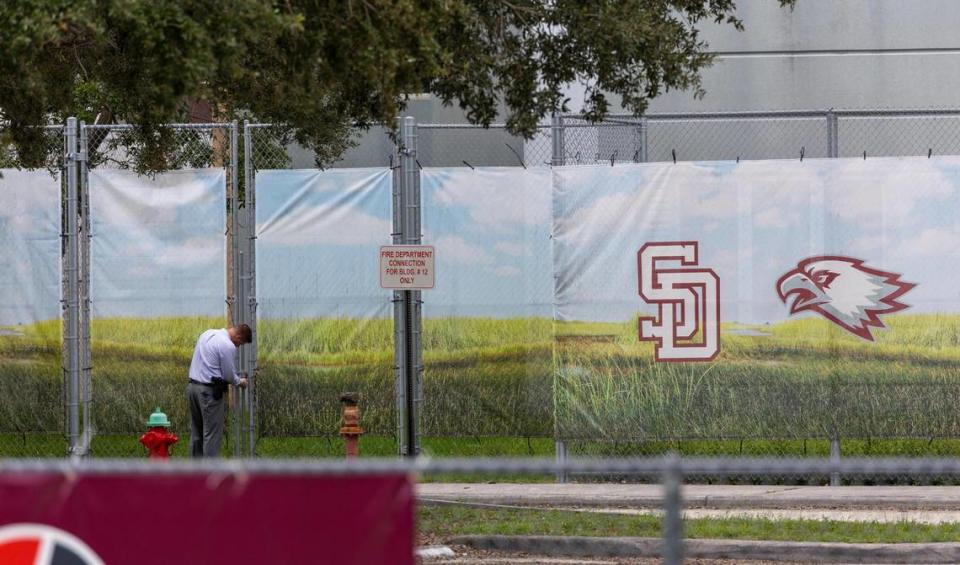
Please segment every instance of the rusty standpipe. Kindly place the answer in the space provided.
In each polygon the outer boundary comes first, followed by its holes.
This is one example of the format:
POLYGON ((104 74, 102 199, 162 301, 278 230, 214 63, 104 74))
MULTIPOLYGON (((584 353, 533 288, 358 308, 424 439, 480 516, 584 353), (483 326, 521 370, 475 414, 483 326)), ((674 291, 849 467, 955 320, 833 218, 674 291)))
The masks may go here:
POLYGON ((346 453, 346 458, 358 457, 359 453, 359 437, 364 433, 359 424, 359 409, 357 405, 359 396, 359 393, 345 393, 340 396, 340 401, 342 405, 342 426, 340 430, 340 435, 345 439, 346 453))

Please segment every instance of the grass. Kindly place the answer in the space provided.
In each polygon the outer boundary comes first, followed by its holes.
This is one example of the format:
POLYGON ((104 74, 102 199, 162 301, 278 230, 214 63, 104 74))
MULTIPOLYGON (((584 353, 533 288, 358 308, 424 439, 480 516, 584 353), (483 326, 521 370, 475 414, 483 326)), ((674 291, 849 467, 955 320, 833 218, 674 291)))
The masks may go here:
MULTIPOLYGON (((567 511, 551 509, 493 509, 438 505, 417 508, 419 533, 443 538, 458 535, 529 535, 627 537, 660 537, 662 532, 661 518, 651 515, 630 515, 567 511)), ((726 518, 722 519, 689 519, 684 521, 685 537, 700 539, 751 539, 756 540, 861 543, 923 543, 960 541, 960 524, 931 525, 908 522, 852 522, 808 520, 784 520, 726 518)))
MULTIPOLYGON (((553 453, 550 439, 558 431, 576 455, 655 455, 674 449, 686 454, 727 455, 824 455, 830 435, 839 433, 845 455, 960 455, 956 442, 940 438, 960 437, 960 315, 903 315, 884 318, 891 330, 879 333, 877 343, 866 343, 817 318, 798 319, 770 326, 725 325, 720 359, 710 364, 653 363, 651 344, 638 342, 635 323, 557 323, 541 318, 489 319, 428 319, 424 321, 424 370, 423 435, 438 439, 437 454, 466 455, 489 453, 482 438, 504 438, 496 449, 511 455, 553 453), (737 329, 759 335, 739 335, 737 329)), ((258 424, 263 455, 332 456, 339 452, 333 439, 324 446, 297 437, 336 436, 340 423, 339 395, 350 390, 361 394, 362 423, 372 453, 393 452, 372 439, 392 437, 395 427, 392 320, 322 319, 318 320, 262 320, 259 329, 258 424)), ((143 432, 143 421, 158 404, 180 430, 186 428, 185 379, 196 336, 206 328, 224 326, 224 320, 211 318, 111 319, 93 320, 94 419, 102 435, 129 438, 143 432)), ((39 431, 54 435, 63 429, 60 323, 53 321, 13 329, 23 335, 0 335, 0 431, 16 436, 39 431)), ((41 433, 34 449, 22 438, 0 445, 0 454, 42 451, 50 440, 41 433)), ((106 441, 102 450, 133 455, 135 451, 106 441)))
POLYGON ((960 416, 954 408, 960 396, 960 376, 955 369, 960 361, 960 316, 936 315, 905 315, 886 318, 891 330, 881 333, 872 345, 847 334, 822 319, 798 319, 771 326, 724 325, 721 354, 717 362, 702 364, 673 364, 653 362, 651 345, 637 341, 635 324, 557 324, 558 340, 554 354, 557 370, 557 424, 561 435, 569 438, 608 439, 697 437, 798 438, 830 437, 835 432, 842 438, 915 437, 955 437, 960 435, 960 416), (733 334, 734 329, 751 329, 759 336, 733 334))

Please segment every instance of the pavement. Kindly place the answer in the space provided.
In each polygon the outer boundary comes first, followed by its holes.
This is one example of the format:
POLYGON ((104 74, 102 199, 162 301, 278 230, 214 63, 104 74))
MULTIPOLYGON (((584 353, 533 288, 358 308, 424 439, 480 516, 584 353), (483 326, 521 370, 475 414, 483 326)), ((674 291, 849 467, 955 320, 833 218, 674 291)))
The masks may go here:
MULTIPOLYGON (((931 524, 960 523, 960 487, 922 486, 849 486, 683 485, 684 518, 717 518, 740 517, 779 519, 835 520, 855 522, 911 522, 931 524)), ((416 485, 419 504, 454 504, 481 507, 555 508, 580 512, 596 512, 614 514, 658 514, 663 510, 663 488, 659 485, 587 483, 549 484, 424 483, 416 485)), ((782 542, 743 540, 690 540, 684 540, 685 554, 694 563, 784 562, 909 563, 960 563, 960 543, 900 544, 855 544, 782 542)), ((661 555, 662 540, 638 538, 591 538, 536 536, 460 536, 447 540, 458 555, 424 563, 474 563, 486 565, 523 562, 538 563, 654 563, 661 555)))
MULTIPOLYGON (((683 485, 682 492, 685 509, 722 510, 813 510, 828 511, 822 517, 830 514, 856 516, 856 511, 885 512, 893 516, 897 511, 934 512, 944 521, 960 520, 960 486, 840 486, 694 485, 683 485)), ((556 484, 421 483, 417 487, 418 500, 423 504, 462 503, 477 505, 528 506, 543 506, 585 509, 661 509, 663 505, 663 488, 658 484, 632 484, 574 483, 556 484)))
MULTIPOLYGON (((684 518, 719 517, 831 520, 858 522, 910 522, 936 524, 960 522, 960 486, 844 486, 683 485, 684 518)), ((574 511, 625 514, 654 514, 662 512, 664 491, 660 485, 585 483, 550 484, 423 483, 417 485, 418 503, 423 504, 459 504, 480 507, 554 508, 574 511)), ((744 540, 688 540, 684 543, 686 556, 694 563, 783 562, 812 562, 933 563, 960 562, 960 544, 850 544, 783 542, 744 540)), ((661 556, 662 540, 637 538, 583 538, 536 536, 460 536, 446 540, 457 550, 458 556, 429 563, 518 563, 520 558, 529 558, 531 563, 568 563, 587 558, 594 563, 652 563, 661 556)))

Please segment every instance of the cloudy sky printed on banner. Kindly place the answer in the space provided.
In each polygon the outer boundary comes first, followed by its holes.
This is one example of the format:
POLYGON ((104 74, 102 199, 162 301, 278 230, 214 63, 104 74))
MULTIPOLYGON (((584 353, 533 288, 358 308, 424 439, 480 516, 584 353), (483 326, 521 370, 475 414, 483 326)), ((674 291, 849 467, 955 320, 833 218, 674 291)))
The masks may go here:
POLYGON ((0 332, 17 331, 3 326, 13 326, 60 318, 60 180, 58 175, 45 170, 33 171, 10 169, 3 169, 0 173, 0 265, 0 332))
MULTIPOLYGON (((378 247, 391 244, 392 175, 387 169, 337 169, 328 171, 294 170, 261 171, 257 177, 258 252, 258 292, 262 317, 391 317, 391 292, 379 289, 378 247)), ((552 315, 552 294, 550 230, 551 201, 549 169, 500 168, 424 169, 421 173, 424 243, 436 247, 436 287, 424 293, 424 312, 427 317, 464 316, 507 317, 552 315)))
POLYGON ((89 172, 91 220, 91 309, 96 317, 225 316, 225 172, 221 169, 179 170, 148 177, 124 170, 96 169, 89 172))
POLYGON ((357 317, 364 318, 392 316, 391 292, 379 288, 379 246, 392 243, 392 182, 390 169, 373 169, 291 170, 270 170, 257 172, 257 286, 260 316, 267 318, 357 317))
MULTIPOLYGON (((905 300, 915 312, 960 312, 957 266, 960 255, 960 158, 873 158, 705 163, 659 163, 609 166, 424 169, 421 173, 424 243, 437 247, 436 289, 424 292, 426 316, 553 316, 555 306, 559 319, 626 321, 645 308, 637 293, 636 251, 647 241, 699 240, 701 263, 720 275, 723 320, 771 324, 790 317, 774 288, 778 278, 809 256, 828 254, 860 257, 869 266, 902 274, 904 280, 918 285, 905 300)), ((225 311, 225 177, 222 170, 175 171, 148 179, 128 171, 96 170, 90 173, 93 232, 93 307, 95 316, 223 315, 225 311)), ((391 292, 379 289, 378 248, 391 243, 391 172, 387 169, 262 171, 257 174, 258 293, 263 317, 389 317, 391 292)), ((0 186, 9 197, 0 208, 0 232, 9 243, 0 258, 6 266, 1 276, 0 326, 59 317, 59 216, 55 207, 60 183, 47 172, 5 172, 0 186), (30 187, 14 194, 8 187, 30 187)))
POLYGON ((774 290, 777 279, 806 257, 823 254, 847 255, 865 260, 868 266, 904 274, 902 279, 918 284, 906 300, 916 312, 960 312, 960 294, 954 282, 958 274, 950 257, 960 256, 960 223, 956 220, 960 205, 960 160, 953 158, 931 159, 877 159, 859 160, 762 161, 735 163, 664 163, 610 167, 563 168, 555 170, 555 233, 558 264, 558 314, 561 319, 627 320, 638 311, 650 311, 641 305, 637 291, 636 252, 646 241, 699 240, 701 264, 716 269, 721 279, 721 306, 724 320, 751 323, 778 322, 789 315, 774 290))
POLYGON ((473 169, 467 168, 424 169, 421 174, 423 204, 424 244, 435 245, 437 258, 437 283, 435 289, 425 292, 424 314, 429 317, 461 316, 478 317, 551 317, 553 293, 552 262, 550 234, 551 201, 549 168, 482 167, 473 169))

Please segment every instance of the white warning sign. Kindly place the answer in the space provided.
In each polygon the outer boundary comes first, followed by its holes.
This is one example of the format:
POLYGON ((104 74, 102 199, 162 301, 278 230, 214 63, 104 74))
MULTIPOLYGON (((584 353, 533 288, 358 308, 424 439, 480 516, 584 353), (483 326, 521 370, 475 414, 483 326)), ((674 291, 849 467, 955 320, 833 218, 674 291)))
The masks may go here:
POLYGON ((380 246, 380 287, 387 289, 404 290, 433 289, 435 282, 435 252, 433 246, 399 245, 380 246))

